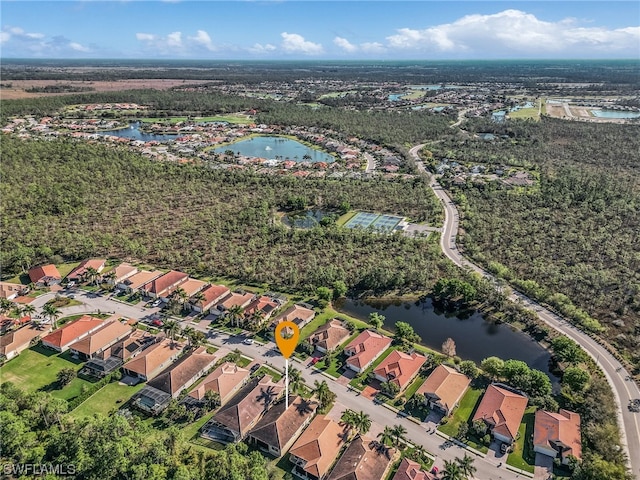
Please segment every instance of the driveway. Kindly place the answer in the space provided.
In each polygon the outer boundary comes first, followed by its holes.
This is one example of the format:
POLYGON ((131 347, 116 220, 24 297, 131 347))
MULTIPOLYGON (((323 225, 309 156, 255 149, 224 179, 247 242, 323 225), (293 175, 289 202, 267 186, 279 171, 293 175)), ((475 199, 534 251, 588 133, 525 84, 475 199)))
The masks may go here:
POLYGON ((553 466, 553 459, 549 456, 538 453, 536 453, 535 461, 534 480, 547 480, 552 478, 553 466))

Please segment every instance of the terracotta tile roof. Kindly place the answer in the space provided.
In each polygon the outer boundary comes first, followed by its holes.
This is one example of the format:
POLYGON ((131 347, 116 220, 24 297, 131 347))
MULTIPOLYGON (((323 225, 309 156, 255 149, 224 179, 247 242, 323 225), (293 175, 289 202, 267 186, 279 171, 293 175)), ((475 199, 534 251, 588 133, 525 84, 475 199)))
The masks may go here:
POLYGON ((246 293, 242 294, 233 292, 217 305, 224 307, 227 310, 235 306, 245 307, 249 304, 254 297, 254 293, 246 293))
POLYGON ((493 384, 488 387, 477 409, 472 421, 482 419, 489 425, 494 433, 498 433, 508 438, 515 439, 528 402, 526 397, 510 391, 493 384))
POLYGON ((245 309, 245 315, 250 315, 257 311, 261 311, 265 316, 269 316, 274 311, 277 309, 279 304, 271 298, 267 296, 261 296, 251 302, 245 309))
POLYGON ((188 279, 188 274, 181 272, 172 270, 153 280, 143 287, 145 291, 160 296, 165 293, 171 288, 184 282, 188 279))
POLYGON ((203 346, 183 357, 177 362, 148 383, 148 385, 173 396, 178 394, 193 378, 201 372, 210 368, 216 361, 217 356, 206 352, 206 347, 203 346))
POLYGON ((534 447, 539 446, 543 448, 556 450, 560 449, 562 453, 562 458, 572 455, 579 460, 581 459, 581 444, 580 415, 567 410, 561 409, 558 414, 540 410, 535 412, 534 447))
POLYGON ((250 371, 231 362, 225 362, 208 375, 197 387, 188 394, 198 400, 204 399, 206 391, 213 391, 219 393, 223 404, 226 398, 237 386, 250 377, 250 371))
POLYGON ((87 315, 85 315, 80 318, 67 324, 48 335, 42 339, 42 341, 59 348, 62 348, 72 343, 82 336, 98 329, 104 324, 103 320, 87 315))
POLYGON ((137 290, 160 276, 164 273, 158 270, 150 271, 145 271, 143 270, 126 279, 124 282, 127 286, 133 290, 137 290))
POLYGON ((92 333, 88 336, 71 345, 70 349, 77 351, 86 355, 92 355, 97 352, 124 338, 128 334, 132 331, 131 326, 115 320, 116 321, 107 322, 97 330, 92 333))
POLYGON ((26 287, 25 285, 6 282, 0 282, 0 298, 4 298, 6 299, 10 297, 15 295, 19 295, 26 287))
POLYGON ((188 278, 185 282, 179 285, 179 289, 180 288, 185 291, 187 297, 190 297, 203 289, 207 284, 207 282, 201 281, 196 279, 188 278))
POLYGON ((360 369, 364 368, 378 355, 388 348, 393 339, 369 330, 365 330, 360 334, 351 342, 345 348, 345 352, 355 352, 347 358, 346 362, 360 369))
POLYGON ((344 342, 352 333, 345 327, 343 322, 338 319, 332 319, 331 321, 320 327, 310 336, 309 340, 312 345, 318 346, 323 348, 326 350, 333 350, 344 342))
POLYGON ((148 380, 154 377, 153 373, 160 367, 171 358, 180 354, 186 345, 174 342, 167 338, 159 342, 152 345, 147 348, 140 354, 124 365, 123 368, 130 371, 145 376, 148 380))
POLYGON ((31 282, 37 283, 47 278, 54 278, 59 280, 62 278, 55 265, 50 264, 37 267, 30 269, 28 273, 30 278, 31 282))
POLYGON ((83 261, 67 275, 67 279, 76 279, 81 277, 86 273, 89 268, 93 268, 98 271, 104 268, 106 261, 105 259, 89 259, 83 261))
POLYGON ((271 376, 266 375, 259 380, 255 379, 242 388, 233 398, 227 406, 223 407, 212 417, 212 421, 220 424, 226 427, 231 431, 239 433, 242 438, 247 434, 253 423, 261 417, 284 392, 285 388, 283 379, 275 384, 271 376))
POLYGON ((367 437, 358 436, 351 443, 342 455, 331 472, 327 480, 360 480, 383 479, 390 466, 393 456, 395 453, 395 449, 386 450, 378 448, 380 444, 367 437))
POLYGON ((120 283, 124 280, 132 276, 138 272, 138 268, 127 263, 122 263, 113 269, 115 275, 114 282, 116 283, 120 283))
POLYGON ((420 464, 405 457, 400 464, 397 471, 392 480, 436 480, 437 477, 429 473, 422 470, 420 464))
POLYGON ((289 308, 275 319, 273 323, 274 326, 283 321, 291 321, 299 325, 306 323, 313 319, 315 316, 315 311, 304 307, 300 305, 295 304, 289 308))
POLYGON ((344 444, 343 436, 344 432, 342 427, 335 422, 322 415, 318 415, 311 423, 290 449, 290 454, 295 456, 305 461, 304 470, 319 478, 323 476, 327 473, 344 444))
POLYGON ((4 335, 0 336, 0 354, 7 356, 7 354, 31 342, 31 340, 39 336, 46 335, 50 330, 50 325, 43 325, 40 327, 31 324, 22 327, 16 330, 14 330, 4 335))
POLYGON ((202 291, 203 297, 204 295, 204 300, 197 303, 205 310, 210 308, 224 298, 230 293, 230 289, 222 285, 211 285, 202 291))
POLYGON ((417 391, 417 393, 423 393, 426 397, 434 399, 448 411, 452 409, 462 396, 470 384, 470 379, 455 369, 446 365, 439 365, 433 371, 417 391))
POLYGON ((294 437, 298 431, 315 413, 318 407, 317 403, 312 401, 306 400, 299 396, 289 395, 289 409, 285 410, 286 405, 284 400, 273 406, 250 432, 251 437, 259 440, 268 445, 272 445, 282 452, 294 437))
POLYGON ((397 384, 401 390, 405 388, 418 372, 427 359, 423 356, 414 352, 410 354, 405 353, 398 350, 394 350, 382 361, 374 371, 373 373, 397 384))

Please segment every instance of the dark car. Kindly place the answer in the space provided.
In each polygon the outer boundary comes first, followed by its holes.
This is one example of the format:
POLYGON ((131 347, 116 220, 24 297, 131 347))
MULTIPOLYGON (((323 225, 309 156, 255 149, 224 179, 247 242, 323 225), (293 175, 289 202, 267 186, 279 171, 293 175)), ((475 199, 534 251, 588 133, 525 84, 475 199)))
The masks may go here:
POLYGON ((250 368, 250 372, 253 373, 259 369, 261 365, 257 363, 250 368))

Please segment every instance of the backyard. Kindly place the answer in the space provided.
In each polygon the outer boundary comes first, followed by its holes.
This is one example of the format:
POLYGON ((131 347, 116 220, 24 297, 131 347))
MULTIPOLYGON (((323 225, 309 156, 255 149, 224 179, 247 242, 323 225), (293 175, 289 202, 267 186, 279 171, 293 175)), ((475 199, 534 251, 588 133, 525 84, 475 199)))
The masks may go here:
POLYGON ((514 445, 513 452, 508 455, 507 464, 526 471, 534 472, 535 458, 535 453, 533 450, 532 441, 526 439, 532 439, 534 430, 535 412, 536 408, 532 406, 526 409, 523 419, 518 431, 518 437, 514 445))
MULTIPOLYGON (((438 427, 440 431, 452 437, 456 437, 461 424, 468 423, 483 393, 483 389, 473 388, 469 388, 461 400, 459 405, 454 411, 452 416, 448 419, 447 423, 438 427)), ((476 440, 470 432, 469 437, 464 443, 484 453, 488 452, 488 448, 476 440)))
POLYGON ((134 386, 130 386, 117 382, 112 382, 102 388, 72 411, 71 415, 76 418, 88 416, 92 416, 96 413, 106 415, 119 408, 144 386, 144 382, 134 386))

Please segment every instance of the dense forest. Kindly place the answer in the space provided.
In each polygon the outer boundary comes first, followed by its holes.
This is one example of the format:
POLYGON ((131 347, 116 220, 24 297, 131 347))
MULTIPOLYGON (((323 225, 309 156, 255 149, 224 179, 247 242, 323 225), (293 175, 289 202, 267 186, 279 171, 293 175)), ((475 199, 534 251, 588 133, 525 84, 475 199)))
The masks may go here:
POLYGON ((429 147, 436 158, 449 158, 465 164, 506 165, 524 166, 538 172, 540 177, 539 185, 526 188, 508 188, 498 182, 483 184, 471 181, 464 185, 451 187, 462 212, 463 244, 466 254, 529 294, 548 302, 585 325, 594 317, 606 328, 605 336, 638 365, 640 361, 640 197, 640 128, 636 126, 580 123, 543 118, 541 122, 516 122, 501 126, 480 121, 470 122, 464 126, 471 132, 494 132, 507 138, 485 143, 466 135, 451 136, 429 147))
POLYGON ((1 259, 5 272, 15 272, 41 262, 84 258, 95 255, 137 259, 168 268, 180 268, 195 274, 233 277, 249 283, 264 283, 284 289, 317 288, 343 279, 352 289, 378 292, 396 290, 403 292, 428 289, 442 274, 455 275, 455 268, 443 257, 436 240, 415 239, 399 235, 379 235, 338 227, 331 223, 308 230, 287 228, 278 215, 296 205, 336 211, 345 207, 396 214, 439 222, 442 215, 440 205, 423 179, 390 181, 379 179, 364 180, 300 179, 290 176, 268 176, 239 171, 219 171, 200 166, 153 162, 123 148, 114 148, 74 141, 24 141, 5 135, 2 141, 2 208, 1 259))
POLYGON ((466 82, 519 83, 534 87, 537 82, 573 83, 578 82, 592 83, 603 82, 610 85, 638 85, 638 64, 632 60, 572 60, 454 61, 387 61, 378 63, 370 61, 247 61, 236 62, 192 60, 130 60, 16 59, 4 59, 0 74, 5 81, 25 79, 36 80, 111 80, 141 78, 169 78, 213 80, 235 83, 257 84, 266 81, 288 82, 301 79, 343 80, 348 82, 395 81, 402 79, 409 83, 466 82))

